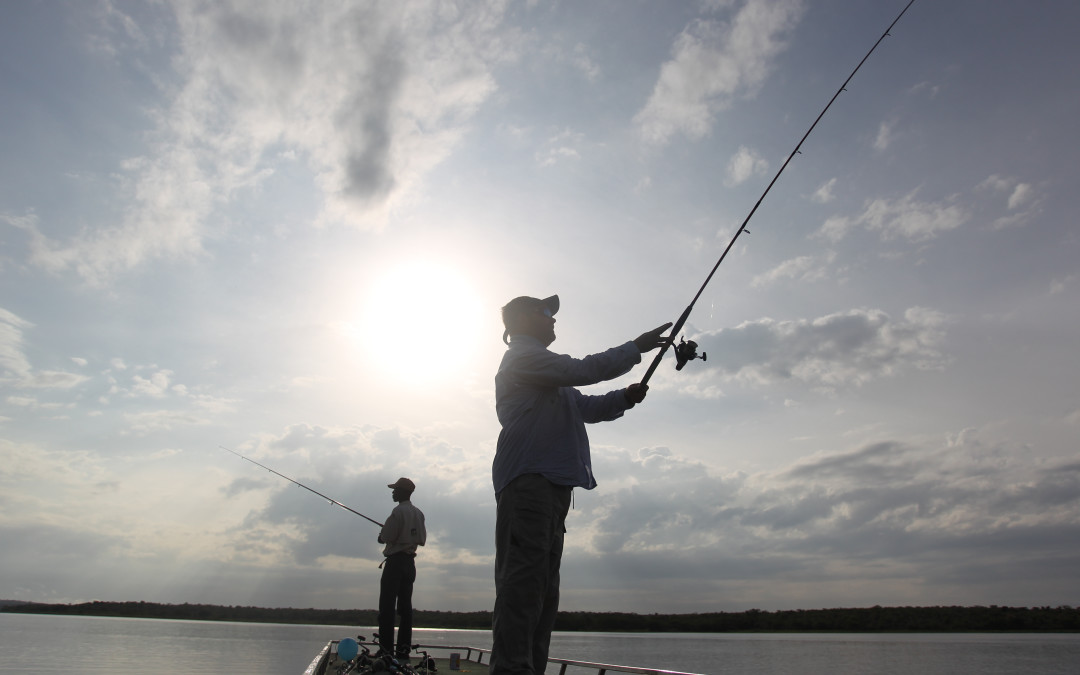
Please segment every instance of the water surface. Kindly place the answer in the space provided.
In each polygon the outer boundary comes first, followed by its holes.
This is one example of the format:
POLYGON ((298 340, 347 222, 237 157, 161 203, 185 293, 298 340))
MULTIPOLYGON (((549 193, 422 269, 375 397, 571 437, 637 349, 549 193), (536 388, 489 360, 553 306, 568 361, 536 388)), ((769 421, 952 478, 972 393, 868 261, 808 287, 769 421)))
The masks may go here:
MULTIPOLYGON (((1080 634, 681 634, 555 633, 551 653, 562 658, 708 674, 737 673, 741 675, 798 673, 804 675, 939 675, 1074 674, 1080 672, 1080 634)), ((0 673, 59 674, 131 673, 153 671, 175 675, 205 675, 230 672, 264 675, 299 675, 328 641, 361 634, 370 637, 373 628, 17 614, 0 613, 0 673)), ((416 629, 413 639, 426 644, 491 647, 489 631, 416 629)), ((591 672, 571 668, 567 674, 591 672)))

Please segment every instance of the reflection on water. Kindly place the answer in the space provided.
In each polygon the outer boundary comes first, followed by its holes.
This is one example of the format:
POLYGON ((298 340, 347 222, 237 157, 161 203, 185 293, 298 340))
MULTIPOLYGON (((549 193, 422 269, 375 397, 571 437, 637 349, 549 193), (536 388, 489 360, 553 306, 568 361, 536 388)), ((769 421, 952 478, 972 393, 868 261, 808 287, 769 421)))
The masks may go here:
MULTIPOLYGON (((701 673, 773 674, 795 672, 805 675, 861 675, 871 672, 882 675, 998 675, 1027 673, 1072 675, 1080 661, 1080 634, 647 634, 555 633, 551 653, 563 658, 701 673)), ((262 675, 299 675, 327 641, 360 634, 370 636, 373 628, 212 622, 6 614, 0 613, 0 673, 42 674, 163 672, 173 675, 209 675, 229 670, 262 675)), ((491 647, 488 631, 453 631, 416 629, 415 639, 425 644, 491 647)))

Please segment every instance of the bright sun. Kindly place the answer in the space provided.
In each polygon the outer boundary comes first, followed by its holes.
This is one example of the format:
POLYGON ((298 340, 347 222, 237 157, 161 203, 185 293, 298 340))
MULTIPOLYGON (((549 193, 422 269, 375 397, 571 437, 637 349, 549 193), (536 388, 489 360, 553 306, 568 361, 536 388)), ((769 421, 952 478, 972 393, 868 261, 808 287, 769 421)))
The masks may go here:
POLYGON ((399 384, 430 384, 446 380, 461 373, 473 355, 479 340, 480 302, 476 291, 460 271, 434 262, 412 261, 387 268, 375 281, 363 298, 361 339, 368 360, 399 384))

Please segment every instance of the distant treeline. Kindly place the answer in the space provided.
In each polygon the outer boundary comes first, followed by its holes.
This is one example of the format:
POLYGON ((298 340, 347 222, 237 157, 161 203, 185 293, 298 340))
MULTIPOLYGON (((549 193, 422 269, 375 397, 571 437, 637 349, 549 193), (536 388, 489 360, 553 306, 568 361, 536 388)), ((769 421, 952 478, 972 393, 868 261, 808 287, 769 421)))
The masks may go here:
MULTIPOLYGON (((976 632, 1021 631, 1041 632, 1080 631, 1080 607, 1008 607, 992 605, 969 607, 886 607, 767 611, 754 609, 748 611, 684 614, 646 614, 599 612, 560 612, 555 629, 565 631, 628 632, 976 632)), ((250 607, 195 604, 163 604, 143 602, 96 602, 80 604, 0 604, 0 611, 11 612, 123 617, 329 625, 376 626, 377 610, 342 610, 250 607)), ((451 629, 490 629, 491 612, 452 612, 415 610, 413 624, 417 627, 451 629)))

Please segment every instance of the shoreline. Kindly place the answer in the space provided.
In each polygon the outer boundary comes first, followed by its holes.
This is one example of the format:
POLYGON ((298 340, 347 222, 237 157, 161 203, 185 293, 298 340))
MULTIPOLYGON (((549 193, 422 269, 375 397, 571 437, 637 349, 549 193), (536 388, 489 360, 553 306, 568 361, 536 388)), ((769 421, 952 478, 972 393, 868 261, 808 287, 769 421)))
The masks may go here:
MULTIPOLYGON (((621 612, 560 612, 555 629, 561 632, 676 633, 861 633, 1080 632, 1080 607, 1009 607, 992 605, 967 607, 888 607, 813 609, 675 614, 644 614, 621 612)), ((140 601, 118 602, 99 601, 73 604, 53 604, 5 600, 0 603, 0 612, 17 613, 287 624, 377 626, 377 609, 332 610, 309 608, 271 608, 198 604, 169 604, 140 601)), ((491 611, 461 612, 414 610, 414 628, 486 630, 491 626, 491 611)))

